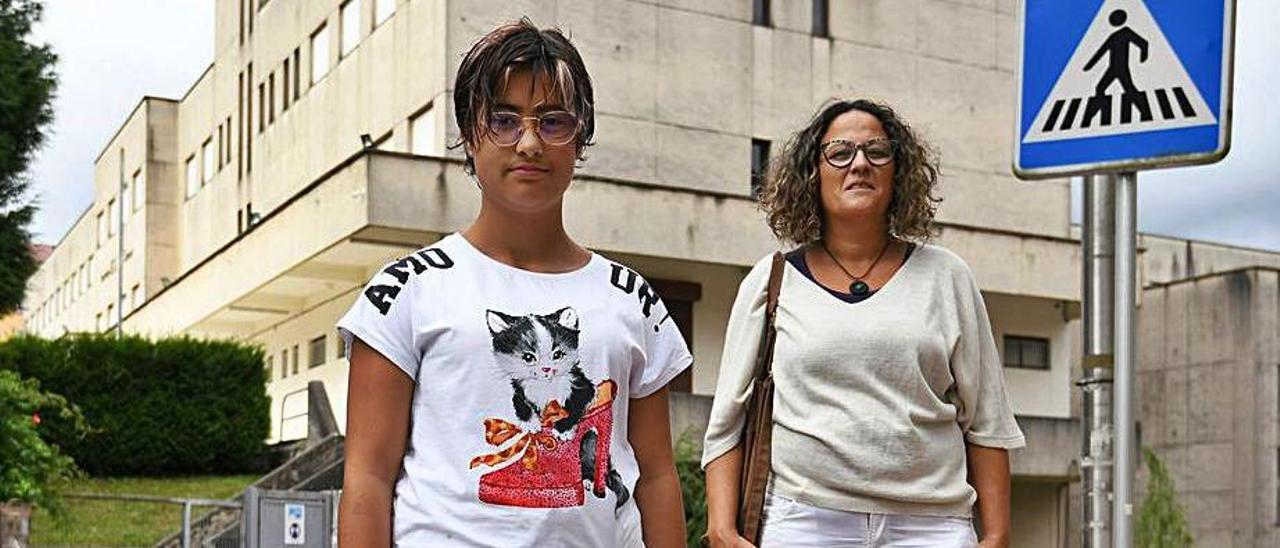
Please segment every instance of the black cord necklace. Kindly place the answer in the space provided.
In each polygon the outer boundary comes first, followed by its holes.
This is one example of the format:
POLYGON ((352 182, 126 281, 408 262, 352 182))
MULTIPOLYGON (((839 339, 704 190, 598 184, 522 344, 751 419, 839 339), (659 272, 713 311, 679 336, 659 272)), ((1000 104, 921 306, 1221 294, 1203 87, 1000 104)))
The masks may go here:
POLYGON ((864 296, 870 293, 870 286, 863 279, 871 272, 881 259, 886 252, 892 240, 893 239, 889 238, 877 256, 867 269, 859 276, 855 276, 849 272, 826 246, 825 242, 821 242, 821 247, 838 267, 852 280, 849 287, 850 293, 856 296, 864 296))

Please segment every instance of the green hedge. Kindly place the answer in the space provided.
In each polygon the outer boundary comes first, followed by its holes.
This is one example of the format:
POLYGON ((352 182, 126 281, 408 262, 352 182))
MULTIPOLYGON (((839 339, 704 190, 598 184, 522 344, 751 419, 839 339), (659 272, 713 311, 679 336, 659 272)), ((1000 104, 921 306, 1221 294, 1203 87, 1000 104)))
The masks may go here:
POLYGON ((675 447, 675 458, 678 477, 681 485, 684 508, 685 508, 686 542, 689 548, 700 547, 700 540, 707 530, 707 513, 705 495, 705 475, 700 465, 701 447, 685 432, 678 437, 675 447))
POLYGON ((113 335, 77 335, 51 340, 23 336, 0 344, 0 367, 40 381, 42 386, 76 404, 96 431, 82 438, 53 432, 54 441, 85 471, 96 476, 205 474, 254 471, 261 466, 269 427, 269 399, 265 392, 263 353, 259 348, 228 342, 202 341, 183 337, 152 341, 131 335, 118 340, 113 335))

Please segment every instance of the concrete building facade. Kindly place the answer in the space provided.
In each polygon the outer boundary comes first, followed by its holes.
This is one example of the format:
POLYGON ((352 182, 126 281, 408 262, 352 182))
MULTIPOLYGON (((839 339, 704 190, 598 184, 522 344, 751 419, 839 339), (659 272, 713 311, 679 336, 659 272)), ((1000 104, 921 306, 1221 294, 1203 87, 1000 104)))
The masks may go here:
MULTIPOLYGON (((940 150, 944 164, 939 243, 959 253, 975 269, 1001 348, 1016 349, 1017 359, 1006 356, 1006 380, 1029 446, 1013 454, 1015 546, 1065 546, 1078 542, 1067 511, 1080 438, 1073 385, 1080 353, 1080 248, 1070 223, 1068 181, 1018 182, 1010 175, 1015 0, 872 0, 863 2, 632 0, 217 0, 214 61, 182 99, 143 98, 95 160, 94 202, 64 237, 32 282, 27 330, 43 336, 115 329, 155 336, 177 333, 242 340, 263 346, 273 404, 271 442, 305 436, 306 383, 323 380, 340 424, 345 424, 347 365, 332 325, 379 266, 466 226, 478 209, 479 193, 462 168, 450 90, 459 59, 473 41, 495 26, 522 16, 567 30, 585 58, 596 87, 597 134, 566 200, 566 224, 578 242, 638 269, 658 287, 695 353, 694 371, 674 383, 677 426, 697 438, 716 379, 725 326, 737 285, 755 260, 777 247, 751 197, 753 159, 775 151, 828 97, 872 97, 888 101, 940 150)), ((1174 278, 1186 269, 1171 263, 1156 270, 1174 278)))
MULTIPOLYGON (((1136 388, 1142 443, 1152 448, 1165 462, 1198 545, 1220 547, 1277 546, 1280 542, 1280 436, 1280 286, 1280 271, 1273 267, 1249 267, 1152 285, 1145 289, 1138 320, 1139 355, 1136 388)), ((1145 486, 1145 477, 1139 477, 1138 486, 1145 486)))

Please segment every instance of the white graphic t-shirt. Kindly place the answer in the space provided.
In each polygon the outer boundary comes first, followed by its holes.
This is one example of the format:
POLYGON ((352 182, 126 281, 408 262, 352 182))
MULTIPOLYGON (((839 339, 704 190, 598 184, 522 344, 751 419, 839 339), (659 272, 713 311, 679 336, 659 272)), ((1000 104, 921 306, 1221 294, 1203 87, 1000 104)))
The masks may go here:
POLYGON ((394 541, 399 546, 584 546, 642 546, 640 518, 633 496, 639 468, 628 440, 628 400, 652 395, 692 363, 690 352, 665 306, 651 286, 633 270, 594 254, 586 265, 569 273, 543 274, 518 269, 486 257, 457 233, 392 263, 375 275, 337 326, 349 349, 355 336, 390 360, 415 381, 409 440, 394 495, 394 541))

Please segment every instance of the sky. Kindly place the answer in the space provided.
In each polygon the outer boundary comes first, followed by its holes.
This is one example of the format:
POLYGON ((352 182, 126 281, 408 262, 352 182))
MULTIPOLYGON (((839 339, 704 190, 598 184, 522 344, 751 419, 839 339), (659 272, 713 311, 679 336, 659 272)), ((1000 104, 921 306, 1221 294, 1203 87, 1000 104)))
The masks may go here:
MULTIPOLYGON (((37 155, 30 172, 40 210, 32 227, 36 243, 56 244, 92 201, 92 173, 94 159, 144 95, 180 98, 211 62, 213 53, 213 0, 46 0, 45 18, 35 31, 34 42, 51 44, 60 58, 58 69, 60 80, 53 131, 44 149, 37 155)), ((1274 100, 1275 86, 1280 85, 1280 31, 1280 10, 1273 0, 1238 0, 1232 150, 1225 160, 1215 165, 1150 171, 1139 173, 1138 224, 1143 232, 1280 251, 1280 171, 1274 163, 1280 158, 1280 101, 1274 100)), ((1072 219, 1080 221, 1080 188, 1073 184, 1072 219)))

